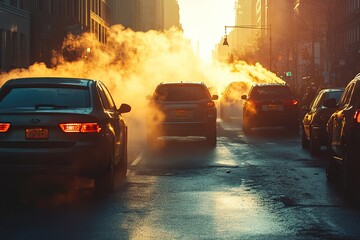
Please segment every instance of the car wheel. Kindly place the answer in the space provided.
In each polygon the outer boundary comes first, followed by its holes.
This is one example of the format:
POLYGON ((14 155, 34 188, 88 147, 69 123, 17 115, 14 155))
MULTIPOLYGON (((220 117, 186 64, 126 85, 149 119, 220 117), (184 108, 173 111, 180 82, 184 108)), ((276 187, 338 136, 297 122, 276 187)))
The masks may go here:
POLYGON ((352 164, 352 159, 350 154, 349 153, 349 149, 345 149, 347 148, 345 146, 342 157, 343 158, 342 165, 342 178, 341 176, 343 188, 346 196, 347 197, 351 197, 354 195, 355 191, 356 180, 356 176, 355 176, 357 168, 352 164))
POLYGON ((217 142, 217 134, 216 123, 211 125, 215 125, 208 129, 208 134, 206 136, 206 142, 209 147, 215 147, 217 142))
POLYGON ((309 142, 306 136, 305 132, 304 127, 302 127, 301 134, 301 140, 302 148, 305 149, 309 149, 309 142))
POLYGON ((94 177, 95 185, 95 191, 98 193, 105 194, 109 193, 113 191, 115 174, 115 160, 114 151, 110 151, 107 157, 109 162, 109 166, 107 167, 106 171, 94 177))
POLYGON ((127 151, 127 137, 125 136, 124 135, 123 144, 124 142, 122 152, 120 158, 119 166, 120 168, 120 174, 121 178, 125 178, 127 173, 128 164, 127 151))
POLYGON ((242 128, 242 129, 245 134, 249 134, 251 133, 251 129, 250 120, 248 117, 243 117, 242 128))
POLYGON ((332 144, 328 143, 327 148, 327 157, 326 174, 327 180, 332 181, 336 179, 337 173, 337 164, 334 159, 334 153, 331 147, 331 145, 332 144))
POLYGON ((313 136, 313 132, 311 130, 310 136, 310 140, 309 145, 310 153, 315 156, 319 155, 320 153, 320 151, 321 147, 319 143, 313 136))

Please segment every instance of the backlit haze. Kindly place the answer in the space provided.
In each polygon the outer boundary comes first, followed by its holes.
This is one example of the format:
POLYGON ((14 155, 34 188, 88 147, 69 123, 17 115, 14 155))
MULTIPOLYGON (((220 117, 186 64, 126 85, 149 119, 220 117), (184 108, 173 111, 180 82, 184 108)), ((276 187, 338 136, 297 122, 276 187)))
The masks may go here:
POLYGON ((90 53, 72 62, 67 62, 60 53, 54 55, 52 68, 47 67, 42 63, 35 63, 27 69, 15 69, 8 73, 1 73, 0 78, 0 85, 10 78, 25 77, 55 76, 88 78, 101 80, 106 84, 111 92, 118 107, 124 102, 132 105, 132 112, 125 116, 129 126, 129 138, 137 134, 145 135, 145 113, 147 105, 146 96, 151 94, 159 83, 164 82, 186 81, 203 82, 212 89, 212 93, 220 95, 228 83, 235 81, 246 81, 249 85, 255 82, 283 82, 276 75, 268 71, 260 65, 248 65, 244 62, 238 62, 231 65, 215 61, 211 62, 203 61, 194 50, 188 38, 196 39, 201 35, 200 46, 210 56, 213 46, 223 35, 225 21, 217 23, 215 19, 216 13, 214 9, 231 12, 232 4, 224 5, 225 0, 179 0, 183 21, 184 34, 176 28, 163 32, 150 31, 145 33, 126 30, 120 25, 113 26, 109 31, 108 41, 106 45, 101 44, 90 34, 74 37, 70 37, 64 42, 64 46, 70 46, 76 49, 80 46, 90 48, 90 53), (213 20, 214 33, 202 26, 207 23, 201 17, 213 20), (187 28, 189 22, 194 22, 191 30, 187 28), (199 35, 192 35, 192 31, 198 30, 199 35), (205 4, 200 7, 196 7, 200 2, 205 4), (189 13, 196 10, 197 16, 189 13), (194 6, 194 10, 190 10, 190 6, 194 6), (210 15, 202 14, 209 11, 210 15), (209 41, 203 43, 203 38, 209 41))
POLYGON ((180 11, 180 21, 184 30, 184 36, 191 40, 193 48, 203 61, 211 61, 211 53, 216 43, 219 43, 224 36, 225 32, 224 25, 233 25, 235 18, 234 6, 235 6, 234 0, 178 0, 180 11))

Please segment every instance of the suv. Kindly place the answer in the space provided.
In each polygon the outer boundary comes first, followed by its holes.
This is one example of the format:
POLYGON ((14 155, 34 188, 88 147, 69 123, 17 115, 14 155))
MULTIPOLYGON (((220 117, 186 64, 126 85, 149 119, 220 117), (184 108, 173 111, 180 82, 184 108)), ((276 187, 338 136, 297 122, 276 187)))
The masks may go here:
POLYGON ((243 122, 242 126, 244 133, 249 133, 253 127, 275 127, 282 126, 290 128, 294 132, 298 133, 299 127, 299 113, 298 102, 295 98, 289 86, 285 84, 258 84, 251 87, 249 92, 249 96, 245 95, 241 97, 245 102, 243 108, 243 122))
POLYGON ((88 79, 43 77, 45 78, 25 78, 8 80, 0 89, 0 171, 1 175, 44 174, 73 174, 94 178, 96 191, 109 192, 113 189, 115 167, 119 165, 123 178, 127 173, 127 126, 121 114, 130 111, 130 106, 122 103, 121 108, 117 108, 109 92, 103 83, 99 81, 88 79))
POLYGON ((213 100, 217 100, 219 96, 215 95, 211 96, 208 89, 204 83, 179 83, 162 83, 158 85, 153 95, 147 98, 150 99, 150 112, 148 120, 148 129, 147 134, 148 144, 151 145, 155 143, 158 136, 205 136, 208 145, 212 147, 216 145, 216 128, 217 110, 213 100))
POLYGON ((343 185, 346 190, 351 190, 355 185, 355 183, 359 183, 359 179, 360 163, 359 159, 360 147, 360 74, 358 74, 346 87, 338 103, 333 99, 327 100, 324 105, 330 108, 334 108, 335 112, 331 116, 327 124, 327 130, 329 138, 328 141, 328 166, 326 171, 328 179, 333 179, 338 168, 340 171, 343 185))

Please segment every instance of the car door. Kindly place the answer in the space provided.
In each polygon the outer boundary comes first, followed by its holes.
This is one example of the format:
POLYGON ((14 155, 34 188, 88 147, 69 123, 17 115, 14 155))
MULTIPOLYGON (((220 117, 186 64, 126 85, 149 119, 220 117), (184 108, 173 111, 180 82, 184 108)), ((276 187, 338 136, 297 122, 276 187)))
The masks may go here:
POLYGON ((341 156, 342 152, 341 142, 343 134, 345 119, 346 121, 346 113, 351 106, 350 104, 351 102, 351 97, 355 86, 355 82, 350 82, 346 88, 338 104, 338 110, 333 114, 332 119, 332 136, 331 143, 333 151, 339 156, 341 156))
POLYGON ((314 117, 322 99, 324 98, 324 92, 320 92, 315 98, 311 104, 308 111, 305 115, 303 121, 303 125, 305 133, 308 138, 310 138, 311 124, 314 117))
POLYGON ((106 115, 108 116, 110 125, 113 132, 115 144, 115 160, 119 160, 122 152, 124 141, 124 122, 121 116, 118 112, 114 101, 110 93, 106 87, 103 83, 99 82, 98 87, 101 100, 103 103, 106 115))

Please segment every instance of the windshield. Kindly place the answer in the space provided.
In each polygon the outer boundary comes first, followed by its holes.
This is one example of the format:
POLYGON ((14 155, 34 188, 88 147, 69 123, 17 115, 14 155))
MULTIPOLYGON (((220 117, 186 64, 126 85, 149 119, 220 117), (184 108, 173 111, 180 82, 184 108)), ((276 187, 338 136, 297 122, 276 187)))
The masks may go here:
POLYGON ((204 86, 200 85, 162 85, 157 88, 157 89, 154 96, 154 99, 160 101, 196 101, 205 99, 209 99, 210 96, 209 96, 208 92, 204 86))
POLYGON ((57 88, 41 87, 32 87, 30 88, 13 88, 8 92, 3 97, 0 101, 0 108, 27 107, 32 107, 36 108, 40 107, 69 108, 86 108, 90 107, 90 98, 88 89, 72 88, 63 88, 55 87, 57 88))
POLYGON ((289 88, 284 86, 264 86, 260 87, 254 87, 250 95, 251 98, 260 99, 279 98, 291 98, 292 96, 291 92, 289 88))

